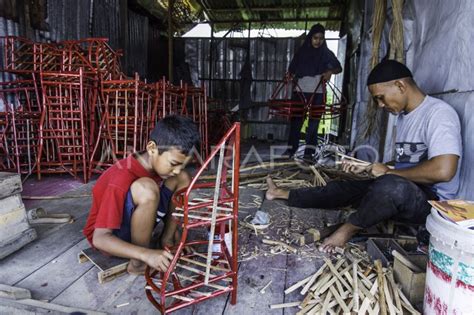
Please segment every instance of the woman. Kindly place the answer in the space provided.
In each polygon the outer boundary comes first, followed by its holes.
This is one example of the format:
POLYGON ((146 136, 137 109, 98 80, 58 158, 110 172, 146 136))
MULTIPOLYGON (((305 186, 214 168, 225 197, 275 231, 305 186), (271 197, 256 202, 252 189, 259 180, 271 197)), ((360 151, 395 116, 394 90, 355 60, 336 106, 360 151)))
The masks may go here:
MULTIPOLYGON (((288 71, 297 81, 307 101, 311 98, 312 94, 316 91, 312 101, 312 105, 322 105, 323 101, 323 88, 322 84, 316 89, 321 79, 325 81, 329 81, 332 74, 339 74, 342 70, 341 65, 332 51, 329 50, 325 41, 325 29, 320 23, 313 25, 303 44, 294 56, 290 64, 288 71)), ((291 158, 297 152, 300 137, 300 133, 304 117, 292 117, 290 124, 290 133, 288 142, 289 148, 287 151, 291 158)), ((311 159, 314 154, 317 143, 317 132, 319 123, 319 119, 309 119, 309 123, 306 132, 306 138, 305 159, 311 159)), ((298 95, 294 94, 292 99, 301 99, 298 95)))

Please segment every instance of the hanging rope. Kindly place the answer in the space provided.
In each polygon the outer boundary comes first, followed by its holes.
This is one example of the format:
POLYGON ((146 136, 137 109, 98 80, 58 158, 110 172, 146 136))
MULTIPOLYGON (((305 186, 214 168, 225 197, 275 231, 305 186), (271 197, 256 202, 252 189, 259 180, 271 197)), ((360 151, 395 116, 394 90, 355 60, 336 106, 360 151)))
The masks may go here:
POLYGON ((404 63, 404 42, 402 10, 404 0, 391 0, 392 6, 393 18, 393 22, 391 28, 389 37, 390 47, 390 59, 394 59, 399 62, 404 63))
MULTIPOLYGON (((378 64, 379 60, 379 51, 381 39, 385 22, 386 16, 386 11, 387 7, 386 0, 375 0, 374 11, 372 23, 372 53, 370 61, 370 71, 378 64)), ((367 138, 374 130, 375 125, 376 121, 377 108, 370 97, 368 102, 367 111, 367 128, 364 137, 367 138)))

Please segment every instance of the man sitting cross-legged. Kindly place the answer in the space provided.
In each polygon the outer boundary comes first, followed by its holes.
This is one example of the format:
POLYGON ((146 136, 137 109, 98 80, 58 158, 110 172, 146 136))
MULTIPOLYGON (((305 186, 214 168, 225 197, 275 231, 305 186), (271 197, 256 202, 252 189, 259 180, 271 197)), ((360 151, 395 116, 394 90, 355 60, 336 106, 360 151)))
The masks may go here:
POLYGON ((395 169, 388 168, 385 164, 373 163, 366 169, 346 161, 343 165, 344 171, 358 173, 367 170, 376 178, 364 180, 332 181, 324 187, 318 187, 287 190, 278 188, 271 179, 267 179, 268 187, 266 199, 286 199, 289 206, 305 208, 334 208, 352 205, 357 209, 344 224, 324 241, 320 248, 324 252, 332 252, 336 246, 341 248, 358 231, 389 219, 424 224, 431 208, 427 201, 434 199, 451 199, 455 197, 459 186, 459 168, 462 155, 462 145, 459 119, 454 109, 443 101, 426 95, 416 84, 409 69, 402 64, 392 60, 380 62, 371 72, 367 84, 376 104, 389 112, 398 116, 397 128, 395 169))

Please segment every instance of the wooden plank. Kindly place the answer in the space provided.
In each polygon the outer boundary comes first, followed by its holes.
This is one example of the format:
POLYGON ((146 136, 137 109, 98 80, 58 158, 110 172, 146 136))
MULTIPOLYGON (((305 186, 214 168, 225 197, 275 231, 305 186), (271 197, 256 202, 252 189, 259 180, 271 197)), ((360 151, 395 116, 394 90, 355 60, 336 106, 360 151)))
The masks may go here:
POLYGON ((395 301, 397 310, 397 313, 402 314, 403 312, 401 304, 400 297, 398 293, 398 287, 395 282, 393 274, 393 270, 390 269, 390 270, 387 276, 392 292, 394 296, 395 301))
POLYGON ((27 299, 31 298, 31 292, 28 290, 23 288, 12 286, 11 286, 0 284, 0 298, 5 298, 17 300, 18 299, 27 299))
POLYGON ((88 247, 89 245, 86 239, 84 239, 73 246, 59 256, 50 261, 40 268, 31 273, 28 277, 27 277, 16 284, 21 287, 28 288, 32 293, 34 298, 40 300, 52 300, 88 271, 94 267, 90 263, 83 264, 77 263, 77 253, 83 249, 88 247))
POLYGON ((33 272, 62 254, 75 244, 76 244, 84 238, 81 231, 85 224, 87 217, 85 213, 73 223, 62 225, 60 230, 56 230, 56 233, 48 234, 47 230, 43 230, 47 236, 43 238, 39 234, 38 241, 28 244, 21 250, 7 257, 0 262, 0 283, 12 285, 22 280, 33 272))
POLYGON ((381 261, 377 259, 377 260, 373 261, 376 268, 377 273, 377 277, 379 298, 378 303, 379 301, 380 311, 381 315, 385 315, 387 314, 387 310, 386 299, 384 289, 384 279, 381 261))
POLYGON ((9 213, 14 210, 20 208, 24 208, 23 202, 20 194, 15 194, 17 195, 6 196, 5 198, 1 199, 0 200, 0 215, 4 215, 9 213))
POLYGON ((352 266, 353 268, 352 272, 353 278, 353 284, 354 288, 353 293, 353 300, 352 298, 353 304, 353 308, 354 309, 351 309, 357 313, 359 309, 359 289, 358 284, 359 282, 357 278, 357 274, 358 262, 354 262, 352 266))
POLYGON ((22 186, 21 179, 20 175, 19 175, 15 173, 4 172, 0 172, 0 199, 16 194, 19 194, 22 190, 22 186))
POLYGON ((341 297, 339 293, 334 287, 330 287, 330 290, 333 295, 335 298, 339 306, 341 306, 342 309, 344 313, 350 313, 350 310, 346 304, 341 297))
POLYGON ((123 264, 128 263, 129 259, 111 256, 106 256, 93 248, 89 247, 82 250, 79 255, 83 255, 101 271, 105 271, 123 264))
POLYGON ((274 245, 281 246, 293 253, 296 253, 297 251, 297 249, 283 242, 274 240, 266 239, 262 239, 262 243, 268 245, 274 245))
POLYGON ((17 234, 14 234, 11 238, 4 240, 0 241, 0 260, 17 251, 33 241, 37 238, 37 234, 35 229, 31 228, 17 234))
POLYGON ((312 280, 314 275, 313 275, 299 281, 292 285, 283 292, 286 294, 288 294, 294 291, 303 286, 311 280, 312 280))
POLYGON ((285 308, 296 307, 300 305, 301 303, 301 301, 297 301, 293 302, 290 302, 278 304, 274 304, 270 305, 270 309, 276 309, 285 308))
MULTIPOLYGON (((254 259, 241 262, 239 270, 239 283, 237 301, 236 305, 227 304, 224 312, 232 314, 248 314, 250 309, 252 314, 264 314, 269 312, 269 305, 276 304, 280 304, 285 302, 284 290, 285 288, 287 255, 286 253, 264 257, 266 256, 261 255, 254 259), (265 295, 259 292, 271 279, 272 285, 265 290, 265 295)), ((291 216, 290 212, 290 208, 284 207, 282 208, 278 201, 272 200, 267 200, 262 207, 263 210, 268 212, 270 216, 291 216)), ((262 242, 260 237, 256 237, 249 229, 249 242, 246 248, 262 247, 262 242)), ((271 239, 277 239, 276 230, 272 229, 267 229, 267 236, 271 239)), ((271 313, 278 314, 282 314, 283 309, 278 309, 271 313)), ((288 227, 290 222, 282 222, 288 227)), ((256 208, 251 210, 255 212, 256 208)))
MULTIPOLYGON (((308 275, 311 281, 314 276, 321 270, 324 264, 316 259, 312 260, 308 259, 301 259, 300 255, 294 254, 288 254, 287 262, 287 266, 286 285, 290 287, 290 283, 295 283, 295 281, 300 280, 308 275)), ((290 292, 285 295, 285 301, 291 301, 298 300, 302 299, 301 295, 301 290, 306 288, 306 285, 311 282, 307 282, 300 286, 296 292, 290 292)), ((315 280, 316 281, 318 276, 317 276, 315 280)))
MULTIPOLYGON (((115 300, 117 296, 123 293, 138 277, 143 291, 144 283, 143 276, 130 275, 128 274, 114 281, 104 283, 100 284, 97 279, 97 268, 91 268, 82 276, 69 286, 57 296, 51 302, 74 307, 82 307, 86 306, 91 309, 100 310, 103 305, 112 299, 115 300)), ((126 310, 121 308, 121 310, 126 310)))
MULTIPOLYGON (((31 228, 28 222, 24 205, 19 194, 16 195, 12 195, 0 200, 0 247, 9 247, 8 254, 6 249, 0 250, 0 259, 13 252, 11 249, 15 240, 21 238, 23 233, 31 228)), ((29 236, 32 236, 31 231, 29 236)), ((16 249, 20 248, 21 247, 16 247, 16 249)), ((24 246, 27 243, 23 243, 24 246)))
POLYGON ((105 313, 95 311, 90 309, 71 307, 46 302, 32 299, 12 300, 0 298, 0 313, 3 313, 3 310, 7 310, 9 314, 13 309, 13 313, 50 313, 52 312, 62 314, 80 313, 84 314, 97 315, 105 315, 105 313))
POLYGON ((395 307, 393 303, 392 297, 391 297, 389 289, 387 284, 388 280, 386 278, 384 281, 384 286, 383 288, 386 299, 387 304, 389 313, 392 315, 394 315, 398 313, 398 311, 395 307))
POLYGON ((330 260, 325 257, 324 256, 324 261, 325 261, 329 268, 333 273, 339 280, 348 290, 352 290, 352 288, 344 279, 339 273, 330 260))

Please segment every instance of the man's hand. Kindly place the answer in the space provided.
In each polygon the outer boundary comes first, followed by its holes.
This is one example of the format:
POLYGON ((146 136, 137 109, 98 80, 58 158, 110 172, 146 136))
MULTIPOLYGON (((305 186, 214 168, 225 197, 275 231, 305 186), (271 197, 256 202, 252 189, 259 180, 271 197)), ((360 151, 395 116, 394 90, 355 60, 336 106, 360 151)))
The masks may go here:
POLYGON ((390 170, 391 169, 384 164, 380 163, 373 163, 371 169, 371 174, 376 177, 378 177, 386 174, 388 170, 390 170))
POLYGON ((367 165, 365 165, 352 161, 343 159, 342 162, 342 170, 347 173, 359 174, 364 172, 365 171, 370 171, 370 170, 372 166, 371 164, 367 165))
POLYGON ((170 265, 170 261, 173 259, 173 255, 169 252, 165 250, 150 250, 144 255, 143 260, 144 264, 145 263, 152 268, 153 268, 159 271, 165 272, 169 266, 170 265))

